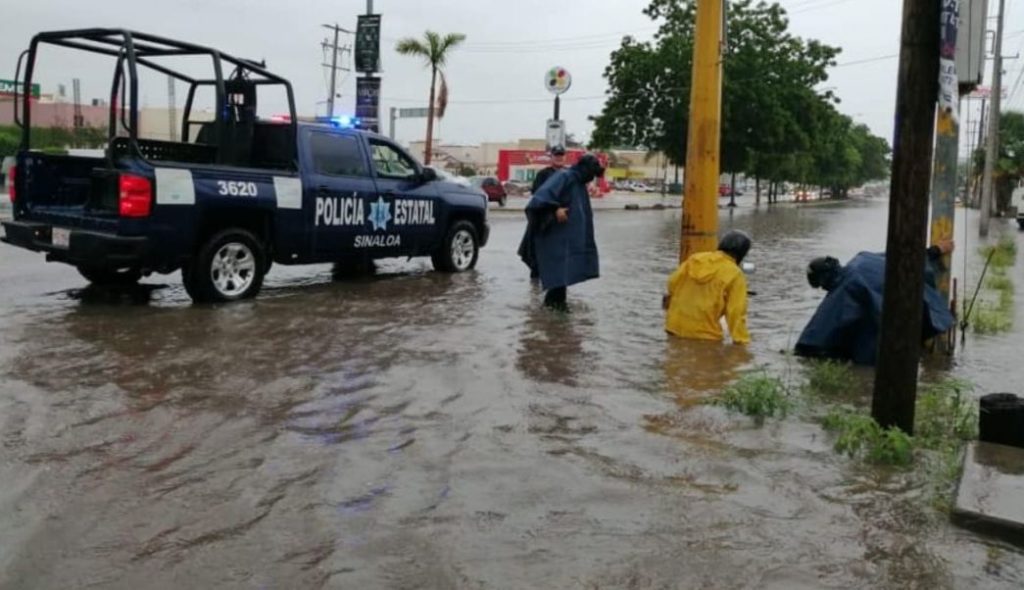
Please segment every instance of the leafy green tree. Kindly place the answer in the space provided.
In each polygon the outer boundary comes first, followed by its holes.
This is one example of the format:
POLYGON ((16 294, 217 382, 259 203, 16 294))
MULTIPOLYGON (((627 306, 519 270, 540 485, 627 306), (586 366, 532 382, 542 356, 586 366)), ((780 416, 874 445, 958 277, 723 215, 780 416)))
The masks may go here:
MULTIPOLYGON (((879 137, 869 140, 833 107, 836 99, 829 91, 820 92, 814 89, 827 79, 827 68, 833 64, 840 50, 813 40, 804 40, 790 33, 785 10, 780 5, 752 0, 739 0, 730 5, 723 68, 722 171, 744 172, 774 184, 786 181, 823 184, 841 192, 865 176, 879 176, 879 162, 886 164, 887 145, 879 137)), ((642 43, 628 36, 613 54, 605 73, 611 91, 601 114, 594 118, 593 148, 623 146, 662 151, 674 165, 685 164, 696 0, 652 0, 644 14, 662 23, 653 41, 642 43)))
POLYGON ((424 164, 429 165, 431 160, 433 136, 433 128, 436 106, 436 86, 439 74, 442 78, 442 90, 443 102, 447 104, 447 86, 444 81, 443 70, 452 51, 466 39, 465 34, 455 33, 442 36, 434 31, 427 31, 423 39, 407 38, 399 40, 396 46, 396 51, 403 55, 420 57, 431 70, 431 81, 428 108, 428 118, 425 145, 424 164))

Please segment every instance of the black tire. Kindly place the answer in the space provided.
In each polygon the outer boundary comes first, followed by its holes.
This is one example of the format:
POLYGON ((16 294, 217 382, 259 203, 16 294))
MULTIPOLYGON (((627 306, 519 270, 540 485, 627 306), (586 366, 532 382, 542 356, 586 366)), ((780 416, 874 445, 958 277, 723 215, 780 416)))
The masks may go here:
POLYGON ((1020 231, 1021 230, 1024 231, 1024 219, 1019 219, 1017 220, 1020 231))
POLYGON ((215 234, 200 247, 195 256, 182 270, 183 284, 190 297, 197 303, 211 303, 235 301, 255 297, 260 291, 267 268, 266 251, 259 239, 250 232, 239 228, 231 228, 215 234))
POLYGON ((139 268, 130 267, 121 269, 101 268, 82 266, 78 266, 77 269, 82 276, 91 283, 98 286, 128 286, 136 284, 142 278, 142 272, 139 268))
POLYGON ((479 240, 476 228, 469 221, 457 220, 450 226, 438 251, 433 254, 432 258, 433 266, 437 271, 451 273, 465 272, 474 268, 478 260, 479 254, 479 240))

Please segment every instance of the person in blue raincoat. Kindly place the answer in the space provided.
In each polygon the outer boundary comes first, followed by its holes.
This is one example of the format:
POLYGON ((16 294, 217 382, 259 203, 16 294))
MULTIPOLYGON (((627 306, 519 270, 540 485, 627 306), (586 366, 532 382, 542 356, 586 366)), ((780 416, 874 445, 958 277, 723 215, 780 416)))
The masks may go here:
POLYGON ((518 254, 531 270, 531 274, 539 278, 546 293, 544 303, 547 307, 567 312, 567 287, 599 277, 599 258, 594 233, 593 215, 587 185, 605 172, 598 158, 592 154, 586 154, 574 165, 553 174, 531 198, 526 207, 527 226, 518 254))
MULTIPOLYGON (((873 366, 876 362, 882 309, 885 273, 885 253, 860 252, 844 267, 835 258, 825 257, 813 260, 807 270, 808 281, 812 287, 825 289, 828 293, 801 334, 795 348, 795 353, 799 356, 851 361, 857 364, 873 366)), ((945 300, 935 287, 935 276, 943 255, 953 251, 953 242, 945 242, 940 245, 929 248, 925 276, 923 320, 921 339, 926 340, 946 332, 953 327, 955 320, 945 300)))

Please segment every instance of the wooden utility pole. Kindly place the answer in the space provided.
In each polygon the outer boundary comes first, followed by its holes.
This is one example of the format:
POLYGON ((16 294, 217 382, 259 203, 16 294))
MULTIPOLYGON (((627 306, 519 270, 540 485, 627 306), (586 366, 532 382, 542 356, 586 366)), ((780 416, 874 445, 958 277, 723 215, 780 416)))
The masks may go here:
POLYGON ((1004 20, 1005 0, 1000 0, 995 41, 994 45, 993 78, 991 90, 991 104, 989 118, 990 125, 985 162, 980 212, 979 234, 983 238, 988 237, 994 198, 994 184, 993 179, 995 163, 998 157, 999 149, 999 132, 1001 108, 1002 78, 1002 41, 1004 29, 1004 20))
POLYGON ((925 251, 928 226, 929 191, 936 106, 939 84, 939 28, 941 3, 934 0, 904 0, 890 197, 884 296, 878 359, 871 414, 882 427, 896 426, 911 435, 913 429, 922 327, 925 251))
POLYGON ((718 215, 718 184, 720 173, 721 106, 722 100, 722 47, 724 28, 724 0, 698 0, 697 7, 690 104, 689 128, 685 174, 680 261, 686 260, 692 254, 707 251, 712 251, 717 247, 718 215))

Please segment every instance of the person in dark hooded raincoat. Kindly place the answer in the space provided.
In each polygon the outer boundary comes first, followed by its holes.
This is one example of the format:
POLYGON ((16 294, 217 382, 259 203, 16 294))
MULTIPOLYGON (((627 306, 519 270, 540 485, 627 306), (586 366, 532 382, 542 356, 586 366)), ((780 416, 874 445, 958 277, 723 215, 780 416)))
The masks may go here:
MULTIPOLYGON (((826 257, 813 260, 807 270, 808 281, 814 289, 820 287, 828 292, 800 336, 794 351, 799 356, 851 361, 857 364, 873 366, 876 362, 882 310, 885 273, 885 253, 860 252, 844 267, 834 258, 826 257)), ((953 327, 955 320, 945 300, 935 287, 936 270, 941 264, 941 256, 953 250, 952 241, 928 249, 921 339, 926 340, 946 332, 953 327)))
POLYGON ((573 166, 560 170, 550 177, 531 198, 526 207, 527 228, 519 249, 519 255, 541 282, 542 287, 546 290, 545 306, 566 312, 567 287, 599 277, 599 258, 594 233, 593 215, 587 185, 605 172, 596 155, 586 154, 573 166))

